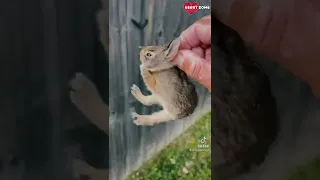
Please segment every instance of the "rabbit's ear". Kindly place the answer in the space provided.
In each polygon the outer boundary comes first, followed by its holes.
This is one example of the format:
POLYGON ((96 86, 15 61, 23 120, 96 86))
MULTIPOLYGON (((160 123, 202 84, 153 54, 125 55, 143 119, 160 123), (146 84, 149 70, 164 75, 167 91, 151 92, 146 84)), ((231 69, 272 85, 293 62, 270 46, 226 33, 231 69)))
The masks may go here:
POLYGON ((144 48, 144 46, 138 46, 140 50, 144 48))
POLYGON ((177 53, 179 49, 180 44, 180 40, 178 38, 172 41, 168 44, 166 46, 165 54, 167 59, 172 60, 175 56, 177 53))

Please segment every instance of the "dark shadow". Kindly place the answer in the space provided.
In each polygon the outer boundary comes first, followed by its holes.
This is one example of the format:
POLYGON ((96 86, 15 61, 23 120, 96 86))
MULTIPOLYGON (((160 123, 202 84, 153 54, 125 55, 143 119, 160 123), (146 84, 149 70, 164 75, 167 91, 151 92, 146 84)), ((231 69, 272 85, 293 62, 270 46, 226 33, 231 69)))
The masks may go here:
POLYGON ((81 158, 96 168, 108 168, 108 136, 102 132, 83 116, 70 101, 68 95, 69 87, 68 83, 75 72, 81 72, 87 75, 93 81, 104 100, 108 103, 108 59, 100 41, 96 14, 101 7, 100 0, 53 0, 33 1, 13 0, 0 3, 0 58, 2 62, 0 69, 1 74, 0 79, 1 84, 0 95, 1 100, 0 105, 1 135, 0 147, 0 178, 7 177, 11 180, 21 179, 28 180, 52 180, 71 179, 72 174, 69 161, 73 158, 64 150, 69 146, 76 144, 80 145, 81 158), (4 160, 10 155, 14 156, 10 161, 4 160), (22 177, 17 177, 20 172, 22 177))

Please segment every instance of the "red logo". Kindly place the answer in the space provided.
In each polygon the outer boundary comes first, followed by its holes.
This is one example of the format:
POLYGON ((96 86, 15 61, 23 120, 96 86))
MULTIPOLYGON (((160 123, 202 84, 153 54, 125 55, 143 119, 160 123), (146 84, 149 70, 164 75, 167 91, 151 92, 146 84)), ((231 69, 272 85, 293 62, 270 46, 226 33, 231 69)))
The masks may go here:
POLYGON ((197 11, 199 7, 198 3, 194 2, 193 3, 187 2, 184 4, 184 10, 190 14, 192 14, 197 11))

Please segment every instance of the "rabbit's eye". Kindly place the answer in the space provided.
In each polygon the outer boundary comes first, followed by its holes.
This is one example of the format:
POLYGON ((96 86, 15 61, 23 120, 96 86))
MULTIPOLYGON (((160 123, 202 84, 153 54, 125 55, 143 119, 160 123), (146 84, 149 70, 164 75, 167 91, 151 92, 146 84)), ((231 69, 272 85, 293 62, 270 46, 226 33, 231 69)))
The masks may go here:
POLYGON ((146 53, 147 58, 148 57, 151 57, 153 55, 150 53, 146 53))

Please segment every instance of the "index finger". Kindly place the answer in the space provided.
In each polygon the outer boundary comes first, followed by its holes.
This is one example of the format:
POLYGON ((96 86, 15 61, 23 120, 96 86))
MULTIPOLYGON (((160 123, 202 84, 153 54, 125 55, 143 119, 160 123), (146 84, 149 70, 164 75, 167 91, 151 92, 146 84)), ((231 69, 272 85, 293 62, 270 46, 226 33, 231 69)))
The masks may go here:
POLYGON ((184 31, 181 34, 179 38, 180 40, 180 49, 191 49, 198 46, 203 44, 206 45, 211 45, 211 15, 207 15, 209 16, 205 16, 198 20, 184 31))

